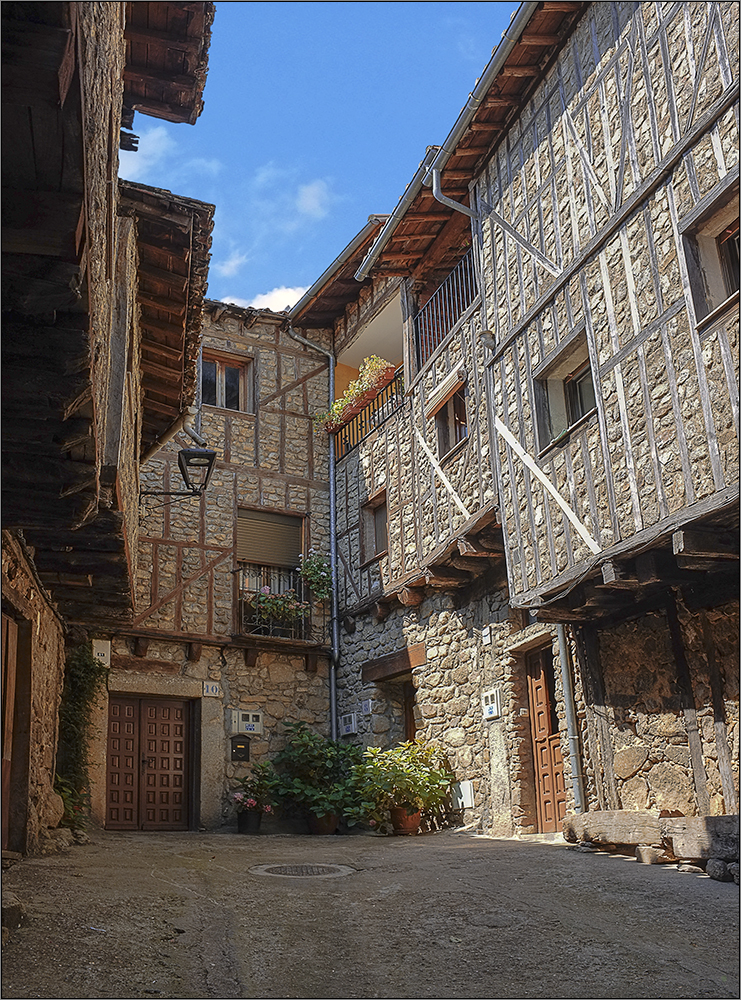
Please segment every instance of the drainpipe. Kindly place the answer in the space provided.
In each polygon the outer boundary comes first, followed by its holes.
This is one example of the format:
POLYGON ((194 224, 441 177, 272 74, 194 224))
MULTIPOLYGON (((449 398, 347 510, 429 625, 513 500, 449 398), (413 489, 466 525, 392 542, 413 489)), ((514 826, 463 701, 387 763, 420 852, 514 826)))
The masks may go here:
POLYGON ((166 444, 180 431, 184 432, 201 447, 205 447, 207 442, 201 435, 197 433, 192 424, 199 412, 198 408, 194 406, 188 406, 179 417, 150 448, 143 456, 140 465, 144 465, 166 444))
MULTIPOLYGON (((335 741, 338 737, 337 708, 337 671, 339 663, 340 642, 339 637, 339 607, 337 557, 335 461, 335 434, 329 434, 329 477, 330 559, 332 586, 331 613, 331 626, 332 646, 330 666, 330 724, 331 738, 335 741)), ((296 341, 327 356, 329 360, 329 396, 330 404, 334 400, 335 386, 335 358, 332 352, 308 340, 297 333, 289 324, 286 331, 296 341)))
POLYGON ((564 625, 558 624, 557 630, 566 716, 573 791, 575 804, 575 812, 580 813, 585 812, 584 797, 584 786, 578 737, 574 696, 569 655, 565 629, 564 625))

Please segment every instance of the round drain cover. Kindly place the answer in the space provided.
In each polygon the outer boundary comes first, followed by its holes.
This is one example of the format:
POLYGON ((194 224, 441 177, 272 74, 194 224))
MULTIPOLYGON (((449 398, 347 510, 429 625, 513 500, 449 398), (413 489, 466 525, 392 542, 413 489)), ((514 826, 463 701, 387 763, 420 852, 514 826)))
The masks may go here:
POLYGON ((252 874, 291 878, 335 878, 353 873, 356 869, 343 865, 332 865, 300 864, 298 865, 265 865, 253 866, 249 870, 252 874))

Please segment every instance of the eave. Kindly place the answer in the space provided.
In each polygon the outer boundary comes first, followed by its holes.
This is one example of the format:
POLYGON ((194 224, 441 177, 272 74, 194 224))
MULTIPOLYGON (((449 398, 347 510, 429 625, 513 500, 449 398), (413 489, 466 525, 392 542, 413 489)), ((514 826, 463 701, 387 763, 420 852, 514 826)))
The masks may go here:
POLYGON ((203 94, 208 68, 208 56, 215 6, 213 2, 152 2, 138 1, 125 4, 126 18, 125 28, 126 56, 124 103, 129 109, 172 122, 194 124, 203 109, 203 94))
POLYGON ((431 148, 357 274, 358 280, 364 280, 371 271, 377 276, 404 276, 412 279, 432 292, 466 253, 470 245, 470 221, 468 217, 436 200, 430 187, 432 168, 440 169, 442 193, 455 201, 468 206, 470 187, 554 62, 555 58, 589 3, 544 1, 536 4, 522 4, 462 112, 442 146, 431 148))
POLYGON ((204 298, 207 288, 214 206, 172 194, 168 191, 126 181, 120 181, 121 213, 136 218, 139 260, 137 297, 140 308, 142 389, 143 399, 141 450, 142 455, 164 434, 196 398, 198 353, 200 346, 204 298))

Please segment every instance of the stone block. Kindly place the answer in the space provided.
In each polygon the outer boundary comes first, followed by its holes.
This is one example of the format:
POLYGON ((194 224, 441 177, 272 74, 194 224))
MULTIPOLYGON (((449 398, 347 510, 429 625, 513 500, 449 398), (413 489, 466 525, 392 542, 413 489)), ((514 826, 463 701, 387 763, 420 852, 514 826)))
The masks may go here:
POLYGON ((635 775, 641 768, 648 758, 648 750, 642 746, 630 746, 620 750, 615 754, 614 761, 614 767, 615 775, 619 778, 628 779, 635 775))
POLYGON ((691 859, 706 859, 715 858, 727 861, 736 861, 739 855, 739 816, 713 816, 691 817, 664 817, 658 820, 663 841, 670 845, 675 857, 691 859))
POLYGON ((18 928, 26 921, 27 917, 26 907, 15 894, 8 892, 3 892, 2 897, 2 926, 12 929, 18 928))

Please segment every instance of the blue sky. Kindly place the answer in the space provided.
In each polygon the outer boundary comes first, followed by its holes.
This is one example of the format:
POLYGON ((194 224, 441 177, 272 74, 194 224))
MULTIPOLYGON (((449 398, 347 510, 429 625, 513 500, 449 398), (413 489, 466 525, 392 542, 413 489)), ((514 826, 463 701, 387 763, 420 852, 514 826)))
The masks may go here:
POLYGON ((216 204, 208 297, 280 310, 294 303, 360 230, 370 214, 391 212, 430 145, 444 141, 517 6, 515 2, 289 2, 217 2, 203 112, 194 126, 174 125, 136 113, 133 131, 140 137, 138 153, 121 152, 120 176, 216 204))

